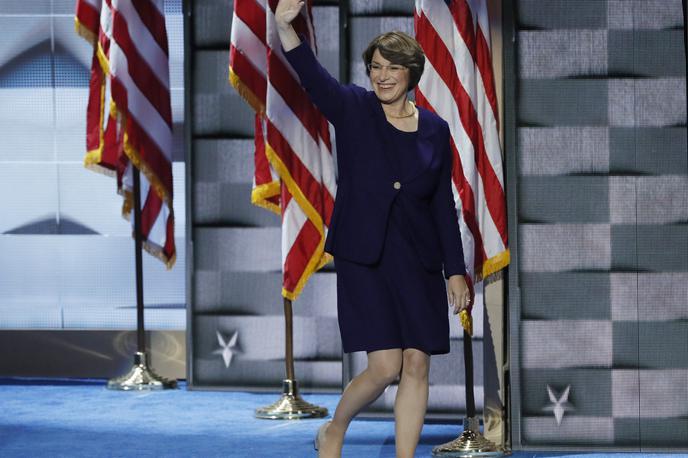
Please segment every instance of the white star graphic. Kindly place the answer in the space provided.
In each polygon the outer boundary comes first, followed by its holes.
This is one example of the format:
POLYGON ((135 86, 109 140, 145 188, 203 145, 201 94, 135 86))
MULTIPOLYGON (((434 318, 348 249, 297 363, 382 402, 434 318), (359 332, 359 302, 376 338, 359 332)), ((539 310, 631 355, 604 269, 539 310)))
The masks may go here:
POLYGON ((543 408, 542 411, 552 411, 555 417, 558 426, 560 426, 563 419, 564 413, 568 410, 574 410, 573 406, 568 402, 568 398, 570 393, 571 386, 569 384, 558 399, 555 394, 551 387, 547 384, 547 388, 549 399, 552 404, 543 408))
POLYGON ((238 331, 235 331, 233 335, 226 342, 223 336, 219 331, 216 331, 218 341, 220 348, 213 351, 213 354, 219 354, 222 356, 226 368, 229 368, 234 354, 241 352, 236 348, 236 344, 238 337, 238 331))

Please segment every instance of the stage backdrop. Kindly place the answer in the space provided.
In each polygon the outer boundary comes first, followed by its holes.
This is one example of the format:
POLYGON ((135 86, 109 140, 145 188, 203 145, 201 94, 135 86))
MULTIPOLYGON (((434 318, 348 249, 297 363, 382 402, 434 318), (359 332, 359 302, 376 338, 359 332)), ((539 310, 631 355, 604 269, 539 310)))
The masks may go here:
POLYGON ((507 151, 516 151, 508 163, 510 222, 513 261, 509 282, 509 303, 511 308, 513 448, 547 446, 652 448, 688 446, 688 190, 686 131, 686 79, 683 14, 680 0, 643 1, 563 0, 542 1, 519 0, 505 14, 514 30, 514 46, 504 50, 508 63, 505 73, 517 77, 507 85, 507 151))

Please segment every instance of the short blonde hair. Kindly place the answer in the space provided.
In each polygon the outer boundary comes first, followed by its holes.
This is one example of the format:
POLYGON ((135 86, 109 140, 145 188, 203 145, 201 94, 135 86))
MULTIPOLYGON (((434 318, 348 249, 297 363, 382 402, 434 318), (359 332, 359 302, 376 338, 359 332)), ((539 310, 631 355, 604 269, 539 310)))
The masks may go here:
POLYGON ((393 31, 379 35, 372 40, 362 55, 366 69, 366 75, 370 75, 369 67, 375 50, 379 50, 380 54, 391 63, 404 66, 410 70, 408 91, 414 89, 418 83, 423 73, 425 61, 425 56, 421 47, 417 41, 406 33, 398 31, 393 31))

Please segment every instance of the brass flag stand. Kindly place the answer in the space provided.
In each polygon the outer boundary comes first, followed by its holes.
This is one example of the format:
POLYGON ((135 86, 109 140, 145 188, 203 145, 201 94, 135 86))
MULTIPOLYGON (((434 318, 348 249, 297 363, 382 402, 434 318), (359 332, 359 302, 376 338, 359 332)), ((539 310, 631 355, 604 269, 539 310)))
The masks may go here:
POLYGON ((143 279, 142 255, 141 217, 140 194, 140 173, 137 167, 133 166, 133 200, 135 244, 136 284, 137 306, 137 343, 138 349, 134 356, 134 365, 126 374, 108 381, 107 388, 113 390, 151 390, 172 389, 177 387, 177 380, 169 380, 155 373, 148 365, 148 356, 146 350, 144 322, 143 279))
POLYGON ((475 457, 499 457, 504 455, 504 452, 497 447, 494 443, 484 437, 480 431, 479 420, 476 414, 473 377, 473 363, 472 340, 471 334, 464 329, 463 340, 466 382, 466 417, 463 421, 463 432, 457 439, 433 448, 431 455, 441 457, 460 457, 464 458, 475 457))
POLYGON ((285 331, 285 351, 286 379, 283 380, 281 397, 273 404, 260 408, 256 409, 255 413, 255 417, 261 419, 271 419, 290 420, 312 418, 319 418, 327 416, 328 412, 326 408, 311 404, 302 399, 299 393, 298 387, 298 383, 294 375, 293 340, 293 318, 292 301, 284 297, 285 331))

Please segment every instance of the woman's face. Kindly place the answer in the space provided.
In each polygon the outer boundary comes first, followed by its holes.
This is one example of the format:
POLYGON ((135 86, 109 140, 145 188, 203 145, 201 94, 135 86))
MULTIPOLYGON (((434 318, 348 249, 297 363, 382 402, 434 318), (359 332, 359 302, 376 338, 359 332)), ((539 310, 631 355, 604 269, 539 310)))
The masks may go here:
POLYGON ((373 54, 370 65, 369 75, 372 87, 379 100, 383 103, 390 104, 404 97, 408 91, 410 74, 409 69, 398 64, 393 64, 382 56, 377 48, 373 54))

